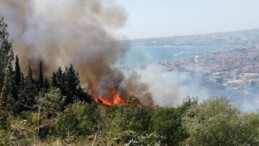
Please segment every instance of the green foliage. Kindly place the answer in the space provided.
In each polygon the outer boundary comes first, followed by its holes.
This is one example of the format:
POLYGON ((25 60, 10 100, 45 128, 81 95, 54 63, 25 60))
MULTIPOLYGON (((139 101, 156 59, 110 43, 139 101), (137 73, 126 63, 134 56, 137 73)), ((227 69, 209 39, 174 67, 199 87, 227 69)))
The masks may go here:
POLYGON ((131 130, 126 130, 128 131, 124 131, 118 134, 119 138, 125 139, 129 139, 128 141, 124 141, 125 143, 123 144, 129 146, 142 145, 146 145, 144 146, 148 145, 150 146, 154 145, 159 144, 160 141, 159 140, 163 139, 162 137, 154 133, 141 134, 131 130))
POLYGON ((0 145, 10 145, 10 141, 11 141, 9 138, 10 122, 8 118, 9 118, 9 115, 7 111, 0 110, 0 145))
POLYGON ((235 145, 259 145, 258 136, 258 124, 259 122, 258 115, 252 115, 246 116, 242 115, 240 111, 235 107, 230 104, 230 101, 224 98, 212 98, 199 105, 197 105, 189 110, 183 118, 183 124, 190 136, 189 140, 188 140, 191 145, 230 145, 228 146, 235 145), (245 132, 249 132, 249 134, 245 132))
POLYGON ((63 72, 61 68, 61 66, 56 73, 53 73, 52 80, 52 86, 55 87, 60 88, 63 95, 64 95, 67 97, 65 101, 65 105, 66 105, 78 102, 79 101, 88 102, 86 103, 91 103, 92 101, 91 97, 86 93, 83 90, 80 85, 79 75, 77 74, 72 65, 68 66, 70 67, 65 67, 65 71, 63 72))
POLYGON ((20 86, 22 79, 22 75, 20 67, 19 60, 18 56, 16 56, 15 65, 15 74, 14 81, 15 79, 16 86, 20 86))
POLYGON ((47 92, 49 90, 50 86, 48 79, 45 79, 44 82, 44 92, 47 92))
POLYGON ((123 131, 130 130, 138 132, 146 132, 148 131, 150 126, 150 122, 152 115, 153 110, 149 107, 128 106, 127 106, 122 106, 118 108, 119 117, 121 118, 121 122, 119 123, 122 128, 123 131))
POLYGON ((9 116, 7 111, 1 111, 0 109, 0 131, 3 130, 9 130, 10 128, 10 124, 8 120, 8 118, 9 116))
POLYGON ((14 82, 13 84, 12 73, 12 69, 11 62, 8 67, 8 69, 5 76, 4 84, 1 95, 0 96, 0 110, 2 110, 13 111, 14 109, 13 105, 14 105, 15 100, 13 94, 14 93, 16 92, 12 90, 14 89, 13 86, 14 82))
POLYGON ((57 79, 56 74, 57 73, 53 73, 52 75, 52 79, 51 84, 53 87, 58 87, 57 79))
MULTIPOLYGON (((13 60, 12 43, 8 41, 9 34, 7 33, 6 28, 7 30, 7 26, 3 21, 3 17, 0 21, 0 111, 4 112, 5 111, 13 111, 14 99, 15 98, 14 95, 16 96, 17 91, 13 84, 13 75, 12 64, 11 64, 13 60)), ((1 118, 5 119, 4 116, 1 118)))
POLYGON ((4 82, 6 71, 8 70, 8 66, 12 61, 14 56, 13 55, 12 48, 12 44, 8 39, 9 35, 6 30, 7 28, 7 24, 4 23, 4 18, 0 19, 0 94, 2 90, 3 85, 4 87, 4 82))
POLYGON ((98 123, 99 116, 98 109, 96 105, 97 104, 88 104, 80 102, 74 104, 67 107, 62 115, 58 118, 56 122, 53 126, 52 131, 51 131, 53 136, 59 137, 64 139, 68 139, 73 137, 74 136, 84 136, 89 135, 93 133, 95 129, 94 128, 98 123))
POLYGON ((39 80, 38 78, 39 82, 39 86, 40 90, 42 87, 43 89, 44 83, 43 70, 42 61, 40 61, 39 66, 39 80))
POLYGON ((150 121, 152 116, 153 111, 154 110, 149 107, 140 107, 136 106, 133 104, 134 105, 127 106, 123 106, 117 107, 119 106, 105 107, 99 107, 101 115, 102 120, 101 127, 101 131, 100 135, 104 135, 106 145, 108 142, 108 145, 117 144, 122 141, 125 142, 123 143, 130 142, 131 140, 138 141, 139 143, 143 143, 149 141, 150 141, 151 137, 149 134, 151 133, 149 129, 150 125, 150 121), (137 138, 140 138, 141 135, 142 139, 142 140, 137 138))
POLYGON ((235 133, 234 132, 232 137, 233 137, 237 140, 235 143, 235 145, 243 144, 246 145, 259 145, 259 114, 252 113, 254 114, 246 114, 239 117, 238 122, 232 121, 233 127, 234 128, 236 132, 235 133))
POLYGON ((63 145, 69 142, 74 142, 81 145, 92 142, 98 145, 181 145, 185 144, 190 145, 259 145, 259 114, 248 114, 242 113, 227 100, 223 98, 213 98, 206 101, 201 104, 197 104, 197 100, 193 100, 189 98, 180 106, 176 108, 163 108, 159 107, 153 108, 143 106, 141 107, 137 106, 133 103, 127 106, 114 106, 108 107, 94 104, 90 95, 88 95, 80 85, 79 75, 72 66, 66 67, 64 71, 60 68, 53 74, 50 86, 48 79, 43 77, 43 67, 42 60, 39 64, 39 77, 35 79, 30 65, 26 76, 24 77, 20 67, 18 55, 16 56, 15 69, 13 73, 12 63, 13 59, 12 44, 8 40, 7 26, 1 18, 0 23, 0 127, 0 145, 40 145, 40 140, 45 141, 44 146, 49 141, 61 140, 63 145))
POLYGON ((29 66, 28 72, 25 81, 20 88, 20 91, 18 99, 15 104, 16 108, 16 113, 21 113, 22 111, 31 110, 35 109, 34 105, 36 104, 35 99, 38 95, 38 91, 37 84, 34 79, 33 77, 33 73, 31 67, 29 66))
POLYGON ((153 127, 155 132, 156 133, 164 138, 163 142, 165 143, 172 144, 176 144, 181 141, 188 137, 188 136, 186 133, 184 128, 182 128, 181 124, 181 120, 182 112, 180 109, 168 108, 161 108, 156 111, 152 119, 153 123, 153 127))
POLYGON ((187 98, 189 99, 181 106, 177 108, 160 108, 155 111, 152 118, 152 127, 155 133, 163 137, 162 142, 163 143, 176 145, 188 138, 188 134, 186 132, 185 128, 183 128, 182 123, 182 117, 183 115, 191 106, 196 104, 198 102, 195 100, 191 100, 191 98, 187 98))
POLYGON ((100 124, 101 128, 100 135, 104 135, 104 143, 108 144, 106 145, 114 143, 118 137, 118 135, 122 130, 122 126, 121 128, 119 124, 121 120, 121 118, 117 111, 119 107, 115 106, 107 107, 103 106, 99 106, 98 108, 100 113, 101 125, 100 124))
POLYGON ((38 107, 39 107, 45 111, 49 110, 52 111, 62 111, 62 107, 64 106, 64 101, 65 97, 63 97, 63 95, 61 93, 60 89, 57 88, 57 89, 54 88, 52 89, 42 97, 41 96, 38 100, 38 107))

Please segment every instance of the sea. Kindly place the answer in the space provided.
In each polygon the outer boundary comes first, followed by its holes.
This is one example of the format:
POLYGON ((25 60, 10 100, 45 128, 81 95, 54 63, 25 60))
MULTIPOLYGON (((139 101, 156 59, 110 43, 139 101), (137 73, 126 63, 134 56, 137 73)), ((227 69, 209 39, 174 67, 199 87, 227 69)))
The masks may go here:
MULTIPOLYGON (((151 64, 175 60, 190 59, 196 57, 196 56, 205 55, 211 52, 215 52, 236 49, 242 47, 240 46, 235 46, 225 45, 223 46, 158 46, 154 47, 154 46, 132 47, 125 55, 117 65, 119 67, 131 67, 129 66, 137 67, 138 65, 147 64, 151 64)), ((209 91, 213 90, 213 96, 223 97, 221 96, 223 96, 228 98, 235 103, 236 103, 242 107, 247 111, 251 111, 258 110, 258 103, 257 105, 251 95, 251 99, 246 97, 250 97, 250 93, 248 93, 244 94, 243 91, 231 91, 224 89, 215 89, 213 85, 212 89, 211 87, 206 85, 206 84, 202 82, 198 84, 202 84, 204 85, 199 87, 204 88, 204 90, 209 91)), ((197 95, 191 95, 194 96, 200 97, 198 92, 197 95)))
POLYGON ((129 66, 133 66, 137 65, 155 63, 173 60, 177 60, 194 58, 196 56, 202 55, 209 52, 214 52, 222 50, 230 49, 234 49, 238 47, 236 46, 225 45, 223 46, 147 46, 131 47, 130 49, 122 59, 121 59, 117 65, 122 67, 129 66))

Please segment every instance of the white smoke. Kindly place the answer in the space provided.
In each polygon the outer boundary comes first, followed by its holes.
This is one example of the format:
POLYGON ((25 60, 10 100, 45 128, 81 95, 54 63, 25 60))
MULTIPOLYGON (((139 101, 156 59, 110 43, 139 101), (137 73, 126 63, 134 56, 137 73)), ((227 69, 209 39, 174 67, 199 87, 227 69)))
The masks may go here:
POLYGON ((139 76, 140 80, 140 82, 146 85, 147 85, 148 90, 153 96, 153 98, 154 104, 159 106, 166 107, 175 107, 183 103, 183 100, 187 98, 188 96, 193 97, 199 97, 199 99, 204 99, 210 96, 210 94, 208 90, 200 85, 200 81, 197 79, 193 77, 188 73, 173 71, 175 72, 168 71, 162 66, 152 64, 154 65, 149 65, 144 68, 136 68, 130 71, 125 71, 125 74, 130 75, 134 72, 139 76))

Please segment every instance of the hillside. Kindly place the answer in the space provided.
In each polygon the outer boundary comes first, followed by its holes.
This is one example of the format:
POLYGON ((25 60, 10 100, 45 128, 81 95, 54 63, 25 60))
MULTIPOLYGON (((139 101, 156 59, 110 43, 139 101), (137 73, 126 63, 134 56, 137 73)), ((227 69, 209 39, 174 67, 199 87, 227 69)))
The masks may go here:
POLYGON ((183 36, 176 36, 168 37, 154 38, 140 39, 136 39, 131 41, 133 47, 140 46, 198 46, 219 45, 244 45, 255 44, 259 42, 259 29, 252 29, 250 30, 245 30, 229 32, 218 33, 206 34, 195 35, 183 36))

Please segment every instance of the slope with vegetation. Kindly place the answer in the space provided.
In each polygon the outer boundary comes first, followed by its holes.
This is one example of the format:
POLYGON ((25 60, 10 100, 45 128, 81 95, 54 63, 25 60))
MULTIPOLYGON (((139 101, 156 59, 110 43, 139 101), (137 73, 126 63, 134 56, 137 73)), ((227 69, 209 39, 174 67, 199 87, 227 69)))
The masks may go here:
POLYGON ((259 145, 259 114, 254 113, 250 114, 246 113, 242 113, 239 109, 231 105, 229 101, 223 98, 212 98, 200 104, 195 99, 189 98, 180 106, 175 108, 164 108, 158 107, 154 108, 132 104, 125 106, 113 106, 109 107, 96 104, 90 95, 84 92, 80 85, 78 74, 71 65, 64 69, 60 68, 52 74, 51 80, 44 77, 41 60, 39 63, 39 73, 36 79, 29 65, 26 76, 21 72, 18 55, 16 56, 14 66, 11 64, 14 60, 14 55, 12 51, 12 44, 8 39, 8 34, 6 30, 7 25, 1 19, 0 24, 0 110, 0 145, 63 145, 67 144, 78 145, 170 145, 259 145))

